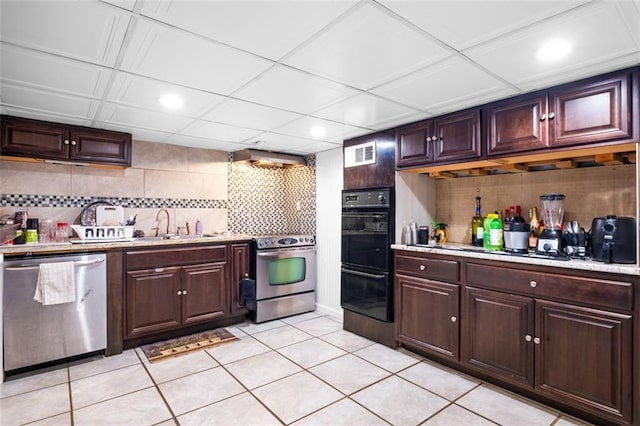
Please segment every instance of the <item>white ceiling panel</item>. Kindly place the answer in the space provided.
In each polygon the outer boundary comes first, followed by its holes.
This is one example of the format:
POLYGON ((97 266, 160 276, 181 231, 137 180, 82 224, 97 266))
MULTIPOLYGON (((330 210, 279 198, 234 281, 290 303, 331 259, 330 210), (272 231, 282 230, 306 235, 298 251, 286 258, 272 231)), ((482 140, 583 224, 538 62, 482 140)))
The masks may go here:
POLYGON ((444 58, 452 53, 420 32, 395 19, 391 19, 386 11, 369 3, 365 3, 332 27, 330 31, 326 31, 289 57, 285 58, 284 62, 298 68, 365 90, 444 58))
POLYGON ((0 98, 5 105, 43 111, 50 111, 55 110, 58 114, 73 116, 80 118, 94 116, 100 101, 75 96, 60 94, 8 84, 3 84, 0 98))
POLYGON ((144 77, 122 72, 118 72, 115 77, 110 89, 106 96, 106 100, 160 111, 173 112, 177 114, 192 117, 198 117, 225 99, 224 97, 202 91, 187 88, 144 77), (184 101, 184 106, 176 111, 170 111, 160 104, 160 99, 167 94, 177 96, 184 101))
POLYGON ((301 117, 302 115, 275 108, 263 106, 249 102, 229 98, 210 112, 203 115, 202 119, 231 125, 241 127, 266 131, 283 125, 301 117))
MULTIPOLYGON (((638 34, 631 34, 629 23, 613 2, 598 2, 522 30, 499 39, 468 50, 464 53, 481 65, 522 88, 530 90, 558 80, 560 75, 568 75, 572 72, 580 72, 583 68, 604 63, 638 51, 638 34), (553 40, 566 40, 573 46, 569 55, 552 63, 538 60, 537 51, 543 44, 553 40)), ((636 14, 627 18, 640 19, 636 14)))
POLYGON ((332 106, 317 112, 313 114, 320 117, 361 127, 370 128, 378 128, 382 125, 383 126, 388 122, 396 120, 405 120, 409 117, 414 116, 418 111, 408 107, 368 93, 362 93, 332 106))
POLYGON ((226 95, 232 92, 271 66, 271 62, 260 58, 176 29, 144 19, 138 21, 123 59, 122 68, 131 72, 191 87, 226 95))
POLYGON ((214 140, 215 139, 193 137, 181 134, 174 134, 165 139, 163 142, 166 143, 191 147, 200 148, 213 149, 225 151, 232 151, 243 148, 239 145, 231 142, 214 140))
POLYGON ((212 139, 229 142, 239 142, 253 137, 261 133, 261 131, 233 126, 201 120, 197 120, 184 129, 181 133, 190 136, 212 139))
POLYGON ((515 93, 516 89, 465 59, 458 57, 451 57, 439 63, 372 90, 376 94, 428 112, 432 114, 449 110, 461 109, 470 106, 479 104, 488 99, 506 97, 515 93))
POLYGON ((327 1, 217 1, 192 1, 162 0, 144 2, 140 11, 143 14, 206 36, 238 48, 270 59, 277 60, 324 27, 355 4, 357 0, 327 1))
POLYGON ((257 103, 300 113, 307 114, 358 93, 359 92, 340 84, 329 81, 319 77, 283 66, 276 66, 271 69, 233 95, 235 97, 257 103))
POLYGON ((253 148, 267 150, 287 152, 318 142, 307 138, 302 138, 284 135, 268 132, 266 132, 259 135, 251 140, 244 143, 244 148, 253 148))
POLYGON ((588 2, 589 0, 536 1, 529 0, 521 1, 488 0, 424 1, 384 0, 378 0, 382 4, 430 34, 457 50, 462 50, 490 39, 531 24, 540 20, 588 2))
POLYGON ((4 82, 30 86, 44 90, 51 90, 97 98, 102 97, 110 75, 111 69, 36 51, 21 48, 4 43, 0 43, 0 77, 4 82))
POLYGON ((48 121, 52 122, 83 126, 92 126, 92 120, 51 113, 47 111, 37 110, 32 110, 22 107, 6 106, 2 108, 2 113, 4 114, 31 119, 48 121))
POLYGON ((291 154, 306 155, 313 154, 318 152, 327 151, 332 149, 341 148, 343 144, 338 144, 322 141, 315 141, 310 144, 299 147, 300 148, 291 149, 287 152, 293 153, 291 154))
POLYGON ((174 133, 182 129, 192 120, 184 117, 120 105, 107 103, 103 105, 101 109, 96 116, 96 120, 117 125, 126 125, 164 132, 174 133))
POLYGON ((364 130, 354 126, 313 117, 304 117, 288 124, 273 130, 274 133, 303 138, 322 140, 339 143, 345 138, 349 137, 356 132, 364 130), (310 134, 310 130, 320 126, 327 133, 321 137, 315 137, 310 134))
POLYGON ((115 7, 95 1, 27 1, 2 1, 0 17, 0 38, 5 41, 31 48, 44 50, 54 53, 113 67, 130 20, 130 15, 115 7))

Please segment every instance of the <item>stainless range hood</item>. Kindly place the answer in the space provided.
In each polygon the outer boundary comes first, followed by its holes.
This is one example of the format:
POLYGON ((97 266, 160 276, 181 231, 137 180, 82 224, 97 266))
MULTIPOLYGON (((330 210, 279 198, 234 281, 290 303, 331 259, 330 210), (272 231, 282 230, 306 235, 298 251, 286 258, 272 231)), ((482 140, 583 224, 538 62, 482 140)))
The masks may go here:
POLYGON ((233 152, 233 162, 250 162, 258 165, 275 166, 285 167, 305 165, 306 163, 304 157, 295 155, 275 152, 265 151, 253 149, 246 149, 233 152))

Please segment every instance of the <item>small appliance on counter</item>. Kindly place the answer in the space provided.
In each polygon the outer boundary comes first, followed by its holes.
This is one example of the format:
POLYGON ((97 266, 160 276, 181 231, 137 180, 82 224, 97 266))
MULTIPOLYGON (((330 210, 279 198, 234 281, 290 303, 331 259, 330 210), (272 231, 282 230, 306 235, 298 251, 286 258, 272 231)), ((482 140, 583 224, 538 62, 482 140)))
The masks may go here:
POLYGON ((590 241, 591 257, 593 260, 600 261, 607 263, 636 263, 636 237, 637 231, 634 217, 619 217, 615 215, 607 215, 609 216, 595 218, 593 219, 590 232, 590 241))
POLYGON ((545 194, 540 196, 541 209, 543 222, 545 227, 538 239, 536 249, 536 254, 559 255, 563 254, 563 248, 564 240, 562 230, 562 224, 564 212, 564 203, 565 195, 556 193, 545 194))
POLYGON ((505 251, 513 253, 528 253, 528 246, 530 230, 530 225, 525 223, 505 222, 503 226, 504 239, 505 251))

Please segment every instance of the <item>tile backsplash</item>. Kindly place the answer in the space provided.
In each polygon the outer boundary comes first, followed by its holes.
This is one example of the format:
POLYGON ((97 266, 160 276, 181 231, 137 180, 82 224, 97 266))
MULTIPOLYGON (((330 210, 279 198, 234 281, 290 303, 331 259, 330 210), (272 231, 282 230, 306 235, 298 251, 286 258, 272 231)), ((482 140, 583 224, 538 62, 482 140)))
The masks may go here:
POLYGON ((614 166, 604 166, 532 172, 436 180, 436 220, 449 224, 450 242, 470 242, 470 222, 475 210, 475 197, 478 192, 482 199, 482 215, 498 210, 503 211, 512 205, 521 205, 522 215, 528 222, 530 208, 534 206, 539 207, 539 196, 548 193, 561 193, 566 195, 564 221, 577 220, 585 229, 589 229, 593 218, 612 214, 635 217, 637 208, 636 189, 636 164, 614 166))
MULTIPOLYGON (((100 200, 123 206, 126 217, 137 215, 137 228, 151 235, 156 224, 156 214, 160 208, 166 208, 170 214, 170 231, 175 232, 177 228, 189 222, 191 230, 195 233, 195 221, 202 220, 204 233, 226 231, 242 233, 297 232, 315 232, 315 171, 314 156, 309 157, 308 166, 291 169, 266 169, 247 164, 244 172, 239 171, 227 152, 162 144, 133 141, 132 167, 123 169, 84 167, 0 160, 0 216, 13 215, 16 211, 27 210, 30 216, 79 223, 79 216, 84 206, 94 201, 100 200), (251 185, 237 185, 245 179, 251 185), (279 202, 264 203, 275 199, 279 202)), ((163 220, 161 233, 167 224, 163 220)))

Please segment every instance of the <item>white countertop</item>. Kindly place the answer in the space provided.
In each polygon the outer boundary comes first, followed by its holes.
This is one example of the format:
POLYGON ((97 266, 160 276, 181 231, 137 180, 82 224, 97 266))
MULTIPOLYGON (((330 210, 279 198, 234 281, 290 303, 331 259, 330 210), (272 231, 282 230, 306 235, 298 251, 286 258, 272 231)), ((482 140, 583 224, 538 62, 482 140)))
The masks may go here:
POLYGON ((531 257, 514 255, 510 255, 502 251, 491 252, 480 251, 482 248, 461 244, 448 244, 443 246, 431 245, 426 245, 410 246, 402 244, 394 244, 390 247, 395 250, 404 250, 417 252, 438 254, 480 259, 499 261, 532 265, 537 265, 600 272, 633 275, 640 275, 640 268, 634 264, 610 264, 589 260, 576 259, 568 260, 557 260, 546 258, 531 257), (479 251, 467 251, 476 249, 479 251))

